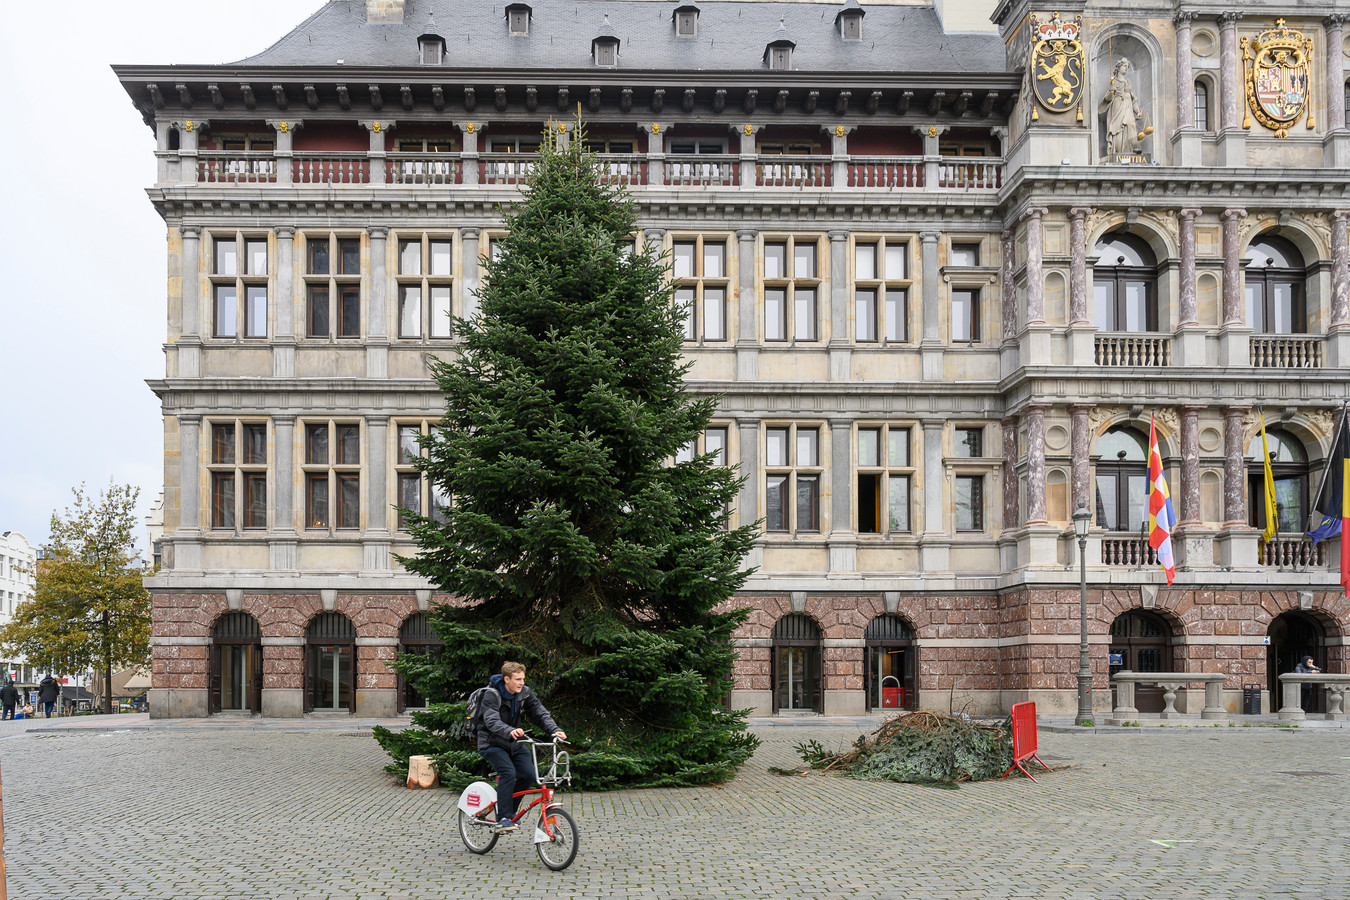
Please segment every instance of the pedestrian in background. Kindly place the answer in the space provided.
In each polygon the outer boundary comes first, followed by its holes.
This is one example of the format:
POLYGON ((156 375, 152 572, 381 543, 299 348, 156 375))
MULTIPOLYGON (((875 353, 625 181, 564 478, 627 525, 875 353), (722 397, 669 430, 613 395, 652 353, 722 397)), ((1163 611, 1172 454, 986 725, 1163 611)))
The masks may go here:
POLYGON ((5 684, 0 690, 0 705, 3 705, 3 719, 13 719, 15 714, 15 708, 20 696, 19 690, 15 687, 12 680, 7 680, 5 684))
MULTIPOLYGON (((1294 669, 1295 673, 1304 674, 1317 674, 1322 671, 1315 663, 1312 656, 1306 654, 1301 657, 1299 662, 1294 669)), ((1304 683, 1301 687, 1301 707, 1306 712, 1311 705, 1313 690, 1313 685, 1304 683)))
POLYGON ((39 683, 38 700, 43 706, 47 718, 51 717, 55 703, 60 695, 60 684, 49 674, 39 683))

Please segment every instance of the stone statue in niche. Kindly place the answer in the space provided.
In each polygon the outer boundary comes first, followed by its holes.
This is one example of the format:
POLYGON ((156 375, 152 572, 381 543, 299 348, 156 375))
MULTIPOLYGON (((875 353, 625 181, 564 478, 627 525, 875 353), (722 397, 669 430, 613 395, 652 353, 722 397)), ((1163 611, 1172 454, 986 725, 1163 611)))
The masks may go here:
POLYGON ((1142 158, 1140 143, 1155 130, 1150 126, 1143 125, 1144 112, 1135 93, 1130 77, 1131 65, 1129 58, 1121 57, 1114 64, 1110 81, 1105 94, 1099 104, 1098 113, 1105 113, 1105 128, 1108 160, 1123 162, 1147 162, 1142 158))

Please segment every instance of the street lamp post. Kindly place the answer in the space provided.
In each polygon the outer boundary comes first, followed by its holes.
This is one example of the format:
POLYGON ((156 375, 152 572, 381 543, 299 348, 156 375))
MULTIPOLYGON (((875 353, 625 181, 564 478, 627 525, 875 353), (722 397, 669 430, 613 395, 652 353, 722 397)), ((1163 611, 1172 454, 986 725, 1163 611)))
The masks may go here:
POLYGON ((1073 516, 1074 531, 1077 538, 1080 567, 1080 661, 1077 679, 1077 694, 1078 708, 1076 720, 1077 725, 1090 726, 1094 725, 1090 697, 1092 677, 1089 660, 1087 620, 1086 546, 1091 517, 1085 500, 1080 500, 1073 516))

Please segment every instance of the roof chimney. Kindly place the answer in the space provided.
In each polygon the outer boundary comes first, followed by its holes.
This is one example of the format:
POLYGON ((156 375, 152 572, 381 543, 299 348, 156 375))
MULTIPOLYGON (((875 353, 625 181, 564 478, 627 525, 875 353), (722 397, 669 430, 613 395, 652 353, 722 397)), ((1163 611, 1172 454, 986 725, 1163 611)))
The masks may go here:
POLYGON ((403 24, 405 0, 365 0, 367 24, 403 24))

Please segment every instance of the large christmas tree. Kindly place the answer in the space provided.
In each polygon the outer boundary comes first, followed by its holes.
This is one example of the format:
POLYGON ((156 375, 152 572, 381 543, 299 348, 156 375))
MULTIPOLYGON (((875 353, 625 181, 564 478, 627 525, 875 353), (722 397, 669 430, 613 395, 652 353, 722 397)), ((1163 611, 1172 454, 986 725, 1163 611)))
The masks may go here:
POLYGON ((550 136, 485 270, 477 318, 457 321, 461 353, 429 364, 446 400, 444 419, 426 440, 420 467, 451 501, 437 518, 409 517, 419 552, 402 563, 464 602, 433 608, 430 620, 446 644, 438 658, 402 656, 396 667, 433 701, 408 730, 375 734, 401 771, 412 753, 436 756, 443 783, 454 787, 487 770, 464 736, 463 699, 511 658, 527 665, 529 682, 576 746, 573 768, 585 788, 694 784, 726 780, 757 746, 740 713, 725 708, 734 657, 729 635, 746 615, 724 605, 750 573, 741 566, 756 533, 752 525, 728 531, 726 511, 740 486, 737 473, 706 455, 675 464, 677 451, 694 443, 715 411, 716 397, 690 395, 683 382, 681 311, 674 307, 666 259, 641 245, 634 202, 583 149, 579 132, 569 143, 550 136))

